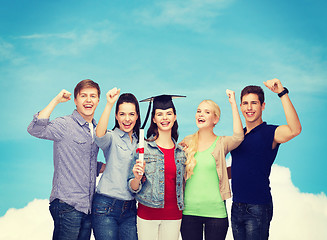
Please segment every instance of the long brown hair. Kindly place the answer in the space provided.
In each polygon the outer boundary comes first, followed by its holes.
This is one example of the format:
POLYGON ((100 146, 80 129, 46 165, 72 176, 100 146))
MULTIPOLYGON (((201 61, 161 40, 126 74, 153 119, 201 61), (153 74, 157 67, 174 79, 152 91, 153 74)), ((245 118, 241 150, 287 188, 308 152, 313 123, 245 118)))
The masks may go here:
MULTIPOLYGON (((119 106, 124 103, 130 103, 134 104, 136 112, 137 116, 138 114, 138 120, 137 118, 136 123, 133 129, 133 132, 135 132, 138 138, 139 136, 139 131, 141 123, 140 115, 140 111, 138 102, 135 96, 131 93, 123 93, 125 94, 121 94, 118 99, 116 104, 115 115, 117 115, 119 110, 119 106)), ((120 128, 119 124, 116 118, 115 119, 115 125, 113 129, 118 128, 120 128)))

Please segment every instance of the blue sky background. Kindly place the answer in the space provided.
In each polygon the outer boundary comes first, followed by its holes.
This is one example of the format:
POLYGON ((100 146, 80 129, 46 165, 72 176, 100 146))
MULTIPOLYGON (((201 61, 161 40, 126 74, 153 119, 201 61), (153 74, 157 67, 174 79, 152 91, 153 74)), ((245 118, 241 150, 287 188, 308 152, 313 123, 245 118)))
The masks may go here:
MULTIPOLYGON (((139 100, 147 97, 163 93, 188 95, 186 99, 175 100, 180 128, 180 139, 196 130, 194 115, 200 101, 208 98, 218 102, 222 111, 221 121, 215 129, 218 135, 232 135, 231 111, 225 92, 226 88, 235 90, 239 104, 239 94, 243 87, 250 84, 261 85, 266 93, 266 107, 263 118, 270 123, 286 124, 284 114, 279 98, 263 86, 262 81, 278 77, 290 91, 290 97, 299 115, 303 129, 301 135, 281 147, 276 160, 276 164, 290 168, 293 183, 302 192, 327 194, 326 174, 325 139, 327 133, 326 120, 327 60, 326 1, 292 0, 288 1, 232 0, 150 1, 85 1, 50 1, 2 0, 0 11, 0 63, 2 104, 0 132, 0 149, 1 153, 0 170, 0 217, 10 208, 21 208, 34 199, 46 199, 50 196, 53 169, 52 162, 52 142, 33 138, 25 131, 34 113, 44 108, 63 88, 72 92, 76 84, 81 80, 89 78, 99 83, 103 93, 95 117, 98 121, 105 104, 105 93, 116 85, 123 92, 133 92, 139 100)), ((75 104, 71 101, 57 106, 51 118, 72 113, 75 104)), ((141 109, 143 118, 147 107, 142 104, 141 109)), ((114 125, 111 117, 110 128, 114 125)), ((104 160, 100 151, 99 159, 104 160)))

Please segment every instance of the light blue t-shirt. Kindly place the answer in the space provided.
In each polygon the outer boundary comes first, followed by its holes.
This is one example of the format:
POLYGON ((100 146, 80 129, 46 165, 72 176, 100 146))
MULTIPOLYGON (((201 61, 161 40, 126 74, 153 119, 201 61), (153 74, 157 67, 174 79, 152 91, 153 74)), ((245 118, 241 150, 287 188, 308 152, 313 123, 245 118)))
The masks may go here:
POLYGON ((102 175, 96 190, 96 192, 110 197, 115 198, 122 200, 133 200, 134 198, 131 193, 128 189, 127 180, 129 172, 130 165, 133 159, 133 154, 136 149, 137 141, 136 134, 133 134, 131 143, 129 135, 125 132, 117 128, 116 127, 113 131, 109 130, 107 132, 104 136, 100 138, 95 135, 95 141, 98 146, 102 149, 105 157, 106 163, 106 167, 102 175))

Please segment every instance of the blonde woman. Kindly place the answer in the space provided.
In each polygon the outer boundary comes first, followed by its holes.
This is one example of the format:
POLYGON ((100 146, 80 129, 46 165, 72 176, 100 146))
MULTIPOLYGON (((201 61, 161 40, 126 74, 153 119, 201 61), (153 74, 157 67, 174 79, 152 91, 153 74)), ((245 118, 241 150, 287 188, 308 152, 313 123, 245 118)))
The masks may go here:
POLYGON ((195 134, 186 137, 182 142, 187 147, 185 151, 187 156, 185 177, 186 181, 185 190, 184 208, 181 227, 181 231, 183 240, 199 240, 203 238, 203 230, 206 240, 216 240, 225 239, 228 227, 228 221, 225 200, 231 197, 231 193, 229 183, 226 165, 225 156, 242 142, 244 135, 240 118, 235 98, 235 93, 230 90, 226 90, 232 110, 233 118, 233 136, 217 136, 213 130, 215 126, 219 121, 220 115, 220 109, 218 105, 211 100, 204 100, 199 105, 195 117, 198 130, 195 134))

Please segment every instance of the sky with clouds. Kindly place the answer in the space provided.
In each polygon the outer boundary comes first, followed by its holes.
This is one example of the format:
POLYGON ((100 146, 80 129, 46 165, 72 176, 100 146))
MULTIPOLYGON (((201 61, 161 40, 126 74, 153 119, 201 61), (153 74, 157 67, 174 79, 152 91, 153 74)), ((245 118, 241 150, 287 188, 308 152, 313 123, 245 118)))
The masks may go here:
MULTIPOLYGON (((227 88, 235 90, 239 104, 239 94, 243 87, 250 84, 263 86, 266 94, 266 108, 262 117, 269 123, 285 124, 286 120, 279 98, 265 87, 262 82, 277 77, 290 91, 290 97, 299 115, 303 129, 302 133, 290 142, 282 145, 275 163, 289 170, 289 180, 296 191, 293 196, 304 197, 307 204, 316 201, 326 202, 327 185, 325 175, 327 165, 324 155, 326 128, 327 53, 326 2, 321 0, 262 1, 258 0, 242 1, 238 0, 142 1, 75 1, 67 0, 49 1, 3 0, 0 10, 0 67, 3 102, 0 142, 1 157, 0 166, 0 218, 11 208, 20 209, 37 199, 46 199, 50 196, 53 167, 52 162, 52 142, 33 138, 25 131, 34 113, 42 109, 64 88, 71 92, 79 81, 88 78, 98 82, 103 92, 95 117, 98 121, 105 104, 105 93, 113 87, 118 87, 123 92, 132 92, 140 99, 163 93, 187 95, 186 99, 175 100, 178 116, 180 139, 196 130, 194 116, 197 105, 203 99, 211 99, 218 103, 222 111, 221 120, 215 130, 218 135, 232 135, 231 111, 225 92, 227 88)), ((51 118, 69 114, 73 111, 75 104, 71 101, 57 106, 51 118)), ((325 209, 312 215, 316 220, 327 215, 326 204, 325 209)), ((275 201, 287 190, 281 186, 280 192, 273 192, 275 201)), ((147 106, 141 104, 142 120, 147 106)), ((281 207, 286 210, 284 201, 280 201, 281 207)), ((278 221, 279 215, 275 213, 274 220, 278 221)), ((110 128, 115 124, 111 117, 110 128)), ((101 151, 98 158, 104 160, 101 151)), ((302 210, 306 207, 299 204, 302 210)))

